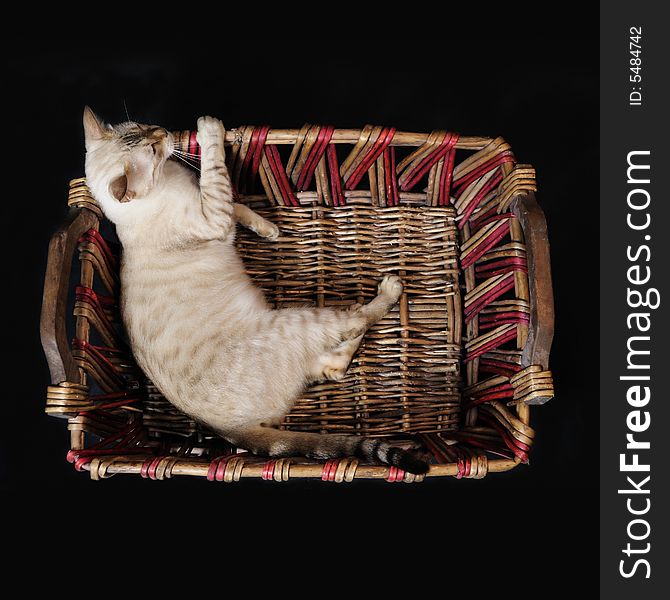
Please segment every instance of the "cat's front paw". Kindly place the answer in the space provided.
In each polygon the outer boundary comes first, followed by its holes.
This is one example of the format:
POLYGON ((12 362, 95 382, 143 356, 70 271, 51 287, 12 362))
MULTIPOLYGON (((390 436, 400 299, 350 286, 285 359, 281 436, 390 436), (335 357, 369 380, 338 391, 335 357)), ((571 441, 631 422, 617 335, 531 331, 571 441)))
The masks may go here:
POLYGON ((221 120, 210 116, 203 116, 198 119, 197 126, 197 131, 196 138, 199 145, 203 148, 208 147, 214 144, 219 144, 223 145, 225 138, 225 128, 221 120))

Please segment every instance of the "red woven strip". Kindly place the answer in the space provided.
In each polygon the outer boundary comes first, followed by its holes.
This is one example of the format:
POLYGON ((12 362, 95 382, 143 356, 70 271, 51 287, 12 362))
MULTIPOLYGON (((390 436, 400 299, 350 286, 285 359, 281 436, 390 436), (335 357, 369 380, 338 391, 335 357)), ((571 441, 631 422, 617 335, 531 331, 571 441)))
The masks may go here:
POLYGON ((479 405, 493 400, 497 400, 510 398, 513 396, 513 392, 500 391, 482 396, 471 400, 465 403, 464 408, 469 409, 479 405))
POLYGON ((199 145, 197 142, 197 131, 191 131, 188 140, 187 151, 193 158, 200 157, 200 152, 201 150, 199 145))
MULTIPOLYGON (((438 206, 446 206, 450 204, 450 199, 452 180, 456 152, 453 146, 445 156, 440 182, 440 186, 438 198, 438 206)), ((455 135, 457 140, 459 134, 452 134, 455 135)))
POLYGON ((465 317, 465 324, 470 321, 487 305, 514 287, 515 283, 513 277, 510 278, 501 282, 495 286, 485 294, 479 298, 474 302, 464 309, 465 317))
POLYGON ((327 159, 330 175, 331 195, 334 206, 343 206, 345 203, 345 199, 342 190, 338 164, 336 150, 334 145, 328 145, 327 150, 327 159))
POLYGON ((106 456, 118 454, 128 455, 133 454, 146 454, 147 449, 142 447, 138 448, 125 448, 120 446, 111 449, 87 450, 69 451, 66 457, 68 462, 72 463, 87 458, 89 463, 94 457, 102 456, 106 456))
POLYGON ((497 215, 497 210, 498 206, 497 204, 492 207, 484 213, 480 213, 475 217, 471 219, 470 224, 471 230, 476 230, 483 226, 481 222, 491 216, 497 215))
POLYGON ((464 408, 468 409, 481 404, 494 400, 504 399, 513 397, 514 392, 513 387, 509 384, 504 384, 487 390, 483 393, 473 396, 470 400, 465 403, 464 408))
POLYGON ((405 471, 395 466, 391 466, 389 470, 389 474, 387 478, 387 482, 400 482, 404 480, 405 471))
POLYGON ((457 465, 458 471, 456 476, 454 476, 458 479, 460 479, 463 477, 465 468, 464 466, 464 462, 462 456, 459 456, 457 460, 457 465))
POLYGON ((511 272, 522 272, 526 274, 528 273, 528 269, 526 265, 515 265, 517 264, 503 267, 493 270, 480 273, 476 273, 477 279, 481 279, 499 275, 511 272))
POLYGON ((143 463, 140 472, 140 474, 142 478, 147 478, 147 474, 148 470, 150 464, 153 459, 153 457, 146 459, 143 463))
POLYGON ((101 349, 106 349, 105 347, 95 346, 83 340, 74 338, 72 343, 74 348, 89 354, 117 383, 121 388, 124 384, 124 380, 110 361, 102 354, 101 349))
POLYGON ((479 320, 480 324, 486 322, 494 322, 502 318, 516 318, 520 320, 529 320, 529 314, 521 311, 506 311, 504 312, 498 312, 487 314, 480 314, 479 320))
POLYGON ((528 323, 529 321, 528 319, 518 318, 507 318, 494 322, 496 323, 480 323, 479 327, 481 331, 485 331, 493 329, 501 325, 506 324, 511 324, 528 323))
POLYGON ((78 456, 93 455, 98 451, 111 444, 117 440, 125 436, 134 429, 138 427, 137 423, 130 423, 129 425, 106 438, 103 439, 87 449, 75 450, 70 450, 67 454, 67 458, 68 462, 73 462, 78 456))
POLYGON ((345 188, 351 190, 355 188, 369 168, 391 142, 397 129, 393 128, 383 128, 373 145, 346 182, 345 183, 345 188))
POLYGON ((94 459, 92 457, 84 458, 77 459, 74 463, 74 467, 76 471, 81 472, 83 469, 84 465, 85 465, 89 463, 93 460, 94 459))
MULTIPOLYGON (((106 410, 122 406, 125 406, 144 399, 143 397, 139 396, 131 397, 119 401, 102 404, 93 409, 95 411, 106 410)), ((94 412, 92 411, 85 411, 88 412, 94 412)))
POLYGON ((513 329, 499 336, 488 342, 473 352, 468 352, 463 362, 468 362, 495 348, 496 348, 508 341, 516 338, 517 334, 516 329, 513 329))
POLYGON ((505 445, 516 457, 520 459, 523 464, 528 464, 528 453, 516 447, 510 440, 511 436, 507 435, 505 428, 496 423, 493 423, 494 419, 482 419, 486 422, 500 434, 501 438, 505 445))
POLYGON ((504 426, 500 424, 498 420, 482 411, 480 411, 478 417, 495 429, 501 436, 507 447, 519 458, 525 463, 528 461, 528 453, 530 447, 516 439, 504 426))
POLYGON ((256 175, 257 175, 263 150, 269 129, 271 129, 267 126, 263 126, 253 131, 249 151, 252 155, 250 179, 255 180, 256 175))
POLYGON ((484 449, 492 454, 508 459, 513 458, 513 454, 507 451, 506 445, 503 444, 499 445, 494 445, 488 441, 484 441, 467 433, 455 432, 450 432, 449 436, 465 443, 471 446, 484 449))
POLYGON ((134 442, 142 432, 141 426, 138 423, 134 422, 124 428, 95 444, 91 447, 87 449, 75 450, 70 450, 66 457, 67 461, 73 463, 76 470, 81 471, 84 465, 90 463, 93 458, 97 456, 113 455, 121 453, 126 454, 141 454, 146 453, 146 448, 128 448, 129 444, 134 442), (115 442, 117 442, 113 448, 106 448, 115 442))
POLYGON ((454 185, 457 189, 459 194, 461 190, 472 182, 491 170, 503 164, 510 162, 515 163, 515 158, 511 151, 507 150, 493 157, 475 169, 468 173, 468 174, 454 180, 454 185))
POLYGON ((265 145, 266 138, 270 128, 269 126, 263 126, 254 130, 248 152, 252 154, 251 167, 248 176, 248 190, 255 190, 255 183, 262 155, 265 145))
POLYGON ((478 276, 491 276, 511 270, 519 270, 527 272, 527 260, 522 257, 512 256, 485 263, 479 264, 475 266, 475 274, 478 276))
POLYGON ((510 312, 493 313, 489 315, 479 314, 479 322, 480 328, 485 328, 490 329, 506 323, 529 323, 529 316, 527 313, 519 311, 512 311, 510 312))
POLYGON ((95 401, 114 400, 128 398, 134 398, 139 396, 136 392, 132 391, 121 391, 104 394, 100 394, 89 396, 88 399, 90 401, 95 401))
POLYGON ((112 251, 106 241, 96 229, 90 229, 80 237, 79 242, 90 242, 97 246, 102 252, 104 257, 113 268, 111 269, 116 271, 118 260, 116 256, 112 251))
MULTIPOLYGON (((513 213, 504 213, 498 214, 490 215, 485 218, 479 218, 475 221, 471 221, 470 226, 471 234, 475 233, 483 227, 492 222, 507 219, 514 217, 513 213)), ((492 212, 495 212, 496 208, 494 207, 492 212)))
POLYGON ((277 148, 273 145, 267 145, 265 148, 265 155, 267 158, 273 175, 279 186, 282 197, 286 205, 293 206, 298 206, 299 204, 297 199, 291 189, 289 180, 281 163, 281 159, 277 148))
POLYGON ((472 214, 482 201, 489 193, 496 186, 502 181, 502 175, 499 170, 479 191, 470 202, 462 215, 461 219, 458 223, 458 228, 462 229, 472 214))
POLYGON ((118 348, 99 345, 94 345, 87 342, 89 348, 93 348, 101 352, 105 352, 113 354, 120 355, 124 354, 124 351, 118 348))
POLYGON ((328 481, 328 475, 330 468, 331 460, 327 460, 322 468, 322 472, 321 477, 322 481, 328 481))
POLYGON ((229 454, 214 458, 211 462, 208 469, 207 478, 208 481, 223 481, 226 467, 228 461, 236 455, 234 454, 229 454))
POLYGON ((466 316, 470 315, 474 312, 479 312, 483 307, 491 302, 491 296, 496 295, 496 297, 500 295, 499 291, 507 285, 514 282, 514 278, 508 275, 501 280, 493 287, 473 302, 468 302, 464 308, 464 312, 466 316))
POLYGON ((215 457, 210 463, 206 477, 208 481, 214 481, 217 469, 221 460, 229 457, 229 455, 223 456, 215 457))
POLYGON ((386 200, 386 206, 397 206, 399 202, 398 185, 396 173, 395 148, 391 146, 385 149, 383 153, 385 178, 386 200))
POLYGON ((213 481, 216 468, 216 459, 213 459, 210 463, 206 477, 207 481, 213 481))
POLYGON ((479 416, 485 421, 493 426, 501 432, 508 446, 512 450, 517 449, 525 453, 530 452, 530 446, 519 440, 505 427, 494 417, 487 412, 481 410, 479 416))
POLYGON ((262 480, 272 480, 274 476, 274 472, 276 461, 270 460, 265 463, 263 468, 262 475, 262 480))
POLYGON ((75 289, 77 300, 91 299, 92 303, 97 304, 97 294, 92 288, 84 286, 78 285, 75 289))
POLYGON ((479 398, 495 392, 508 391, 513 393, 513 386, 509 383, 503 383, 498 385, 493 386, 468 395, 469 397, 474 398, 479 398))
POLYGON ((435 163, 436 163, 451 150, 458 140, 458 134, 447 133, 439 146, 425 157, 407 176, 400 188, 403 191, 407 191, 413 188, 435 163))
POLYGON ((481 357, 479 363, 479 367, 480 373, 493 373, 510 377, 521 370, 521 366, 517 364, 484 357, 481 357))
POLYGON ((219 482, 223 481, 224 479, 227 464, 233 456, 232 455, 226 457, 222 460, 218 462, 215 474, 215 480, 219 482))
POLYGON ((153 480, 157 479, 156 478, 156 471, 161 462, 164 458, 168 458, 165 456, 161 455, 156 458, 152 463, 149 469, 149 478, 153 480))
POLYGON ((310 185, 315 171, 320 160, 327 148, 329 144, 335 129, 333 126, 322 126, 318 134, 316 142, 312 147, 305 163, 301 171, 296 185, 297 189, 302 190, 307 189, 310 185))
POLYGON ((250 192, 253 181, 253 177, 251 177, 249 172, 254 159, 254 156, 258 148, 258 157, 263 147, 258 146, 258 139, 260 135, 262 127, 260 128, 254 127, 251 138, 239 172, 239 184, 242 191, 250 192))
POLYGON ((90 288, 82 286, 77 286, 75 293, 75 297, 76 301, 88 304, 96 313, 100 317, 107 322, 108 321, 107 316, 103 309, 96 293, 90 288))
POLYGON ((322 470, 322 481, 334 481, 338 465, 340 460, 334 459, 326 462, 322 470))
POLYGON ((450 458, 446 455, 444 451, 433 441, 430 435, 424 434, 419 434, 420 438, 424 444, 430 451, 437 460, 441 463, 447 463, 451 462, 450 458))
POLYGON ((107 333, 115 340, 118 345, 125 348, 125 343, 118 335, 116 329, 107 316, 101 305, 99 298, 95 292, 90 288, 82 286, 77 286, 76 291, 76 301, 88 304, 102 323, 103 327, 107 329, 107 333))
POLYGON ((145 399, 143 395, 134 392, 124 391, 90 396, 87 399, 92 402, 99 402, 105 400, 113 401, 98 405, 92 410, 85 412, 89 413, 125 405, 145 399))
POLYGON ((461 258, 461 267, 464 269, 470 266, 486 252, 504 238, 509 232, 509 221, 503 221, 501 226, 493 229, 487 238, 464 257, 461 258))

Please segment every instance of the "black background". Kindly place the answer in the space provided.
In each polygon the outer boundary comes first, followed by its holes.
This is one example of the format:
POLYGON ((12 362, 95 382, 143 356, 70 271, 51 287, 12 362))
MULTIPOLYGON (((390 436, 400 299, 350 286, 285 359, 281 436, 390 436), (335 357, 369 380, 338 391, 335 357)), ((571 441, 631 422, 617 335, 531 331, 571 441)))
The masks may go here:
POLYGON ((462 40, 448 44, 405 41, 402 53, 381 54, 377 43, 348 39, 324 46, 268 40, 252 45, 229 45, 184 52, 128 45, 73 47, 36 44, 8 62, 14 107, 9 154, 22 156, 6 191, 2 206, 11 275, 5 294, 11 308, 5 310, 11 336, 5 343, 11 364, 4 383, 8 420, 1 490, 50 522, 78 521, 101 511, 153 523, 159 514, 187 521, 186 531, 221 531, 234 522, 253 523, 272 536, 306 527, 317 541, 344 534, 346 526, 355 527, 357 540, 388 540, 388 549, 417 551, 424 536, 436 541, 438 550, 417 553, 471 573, 489 573, 492 563, 552 578, 552 586, 570 586, 570 578, 596 580, 598 459, 597 309, 598 79, 597 40, 546 38, 507 40, 503 46, 487 40, 462 40), (556 309, 556 334, 551 359, 557 395, 549 404, 532 410, 531 423, 538 433, 530 465, 480 480, 430 479, 417 485, 358 482, 339 486, 313 482, 212 484, 196 477, 157 482, 122 475, 94 483, 64 460, 69 440, 65 422, 43 414, 48 372, 39 341, 39 314, 48 238, 66 213, 67 182, 83 174, 82 107, 87 103, 110 123, 125 120, 124 100, 131 118, 175 129, 193 128, 200 114, 218 115, 229 128, 245 124, 270 124, 276 127, 298 127, 308 122, 355 128, 367 123, 391 125, 410 132, 445 128, 467 135, 502 135, 511 145, 519 161, 534 164, 538 175, 538 200, 548 219, 556 309), (565 61, 566 48, 580 46, 580 61, 565 61), (569 568, 569 578, 560 575, 561 564, 569 568), (409 532, 410 541, 392 543, 409 532))

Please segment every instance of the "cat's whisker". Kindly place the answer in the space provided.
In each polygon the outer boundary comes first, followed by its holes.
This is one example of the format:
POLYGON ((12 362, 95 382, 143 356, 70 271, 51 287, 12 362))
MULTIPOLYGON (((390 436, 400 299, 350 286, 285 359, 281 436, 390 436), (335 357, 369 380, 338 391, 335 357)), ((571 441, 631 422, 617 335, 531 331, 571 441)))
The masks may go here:
POLYGON ((173 151, 173 153, 178 154, 178 155, 194 159, 199 159, 199 156, 195 154, 179 152, 180 151, 173 151))
POLYGON ((181 159, 190 161, 197 162, 193 157, 187 156, 180 154, 174 154, 175 156, 176 157, 181 159))
POLYGON ((183 154, 188 154, 197 155, 196 153, 192 153, 188 151, 181 149, 177 147, 175 147, 175 151, 179 152, 183 154))
POLYGON ((196 165, 190 162, 185 158, 176 154, 175 153, 175 158, 182 161, 183 162, 188 166, 193 168, 199 172, 200 172, 200 168, 196 165))
POLYGON ((200 160, 200 156, 196 154, 191 153, 182 151, 181 150, 173 149, 173 153, 182 156, 196 160, 200 160))

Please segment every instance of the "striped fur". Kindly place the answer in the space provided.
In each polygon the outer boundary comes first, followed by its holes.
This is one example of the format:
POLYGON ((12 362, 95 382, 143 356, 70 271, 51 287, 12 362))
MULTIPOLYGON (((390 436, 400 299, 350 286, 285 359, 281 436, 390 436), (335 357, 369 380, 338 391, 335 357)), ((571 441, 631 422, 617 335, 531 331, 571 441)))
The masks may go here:
POLYGON ((308 384, 321 380, 342 378, 367 328, 382 317, 396 303, 403 289, 399 279, 388 275, 379 285, 379 295, 368 304, 344 311, 310 308, 272 310, 246 273, 233 244, 236 220, 267 238, 277 238, 278 228, 245 207, 234 204, 230 178, 225 163, 224 128, 219 119, 200 117, 197 136, 201 149, 201 175, 199 181, 191 171, 171 159, 173 137, 162 128, 126 123, 112 128, 104 127, 88 108, 83 117, 86 135, 86 173, 88 185, 108 218, 114 223, 123 248, 121 271, 123 320, 137 363, 173 405, 239 446, 269 456, 302 455, 321 458, 355 455, 370 461, 391 464, 415 473, 425 472, 428 466, 407 453, 384 442, 351 436, 307 434, 275 429, 308 384), (140 182, 132 194, 118 198, 123 178, 140 182))

